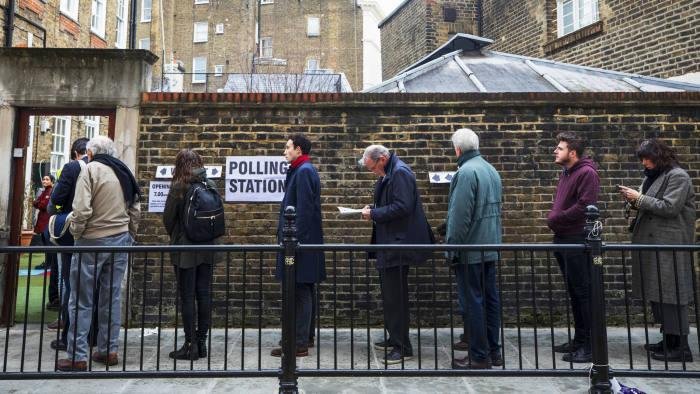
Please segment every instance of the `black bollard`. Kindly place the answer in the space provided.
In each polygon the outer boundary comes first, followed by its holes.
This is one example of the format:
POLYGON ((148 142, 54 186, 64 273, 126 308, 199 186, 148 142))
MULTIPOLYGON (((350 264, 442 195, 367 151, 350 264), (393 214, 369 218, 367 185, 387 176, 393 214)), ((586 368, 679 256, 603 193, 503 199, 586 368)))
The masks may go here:
POLYGON ((295 218, 296 220, 296 211, 294 206, 286 206, 284 213, 285 223, 283 227, 284 262, 284 279, 282 285, 282 347, 281 370, 279 380, 279 393, 298 393, 296 370, 296 348, 295 299, 296 274, 295 271, 295 254, 297 243, 295 218))
POLYGON ((611 384, 611 373, 608 361, 608 355, 606 321, 604 298, 603 269, 603 260, 601 254, 602 240, 600 235, 601 227, 597 226, 600 217, 598 207, 589 204, 586 208, 586 222, 585 229, 591 272, 591 324, 592 367, 590 377, 589 393, 612 393, 611 384))

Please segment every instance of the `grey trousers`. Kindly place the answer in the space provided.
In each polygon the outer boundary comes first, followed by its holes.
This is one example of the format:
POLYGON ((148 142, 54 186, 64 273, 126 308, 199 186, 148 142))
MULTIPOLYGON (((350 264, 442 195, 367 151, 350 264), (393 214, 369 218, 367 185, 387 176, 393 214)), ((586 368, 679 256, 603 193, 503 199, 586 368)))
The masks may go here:
MULTIPOLYGON (((67 341, 67 355, 70 360, 75 356, 75 361, 87 361, 89 347, 86 339, 92 323, 94 292, 98 280, 100 284, 98 312, 98 333, 97 344, 99 352, 116 352, 118 348, 118 341, 121 318, 120 301, 121 283, 128 261, 128 253, 96 253, 89 252, 81 254, 73 253, 70 269, 70 282, 71 292, 68 305, 69 327, 67 341)), ((134 242, 129 233, 125 232, 120 234, 96 239, 80 239, 75 242, 75 246, 129 246, 134 242)))
POLYGON ((672 304, 664 303, 650 302, 652 312, 655 322, 661 324, 661 330, 664 334, 673 335, 688 335, 689 331, 688 312, 688 305, 672 304))

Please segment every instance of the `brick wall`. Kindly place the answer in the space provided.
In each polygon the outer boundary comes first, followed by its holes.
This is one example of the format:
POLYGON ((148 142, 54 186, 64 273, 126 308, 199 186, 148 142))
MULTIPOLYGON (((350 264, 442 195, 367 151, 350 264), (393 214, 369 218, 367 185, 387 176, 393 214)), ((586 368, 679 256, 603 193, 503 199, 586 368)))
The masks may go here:
POLYGON ((439 0, 413 0, 408 2, 384 20, 380 26, 382 47, 382 80, 388 79, 445 43, 453 34, 460 33, 477 34, 476 5, 476 0, 459 1, 439 0), (454 22, 447 22, 445 8, 453 9, 456 17, 454 22))
MULTIPOLYGON (((370 203, 374 176, 355 165, 365 145, 382 142, 414 168, 429 221, 435 227, 444 220, 448 185, 429 184, 427 171, 448 171, 456 168, 450 141, 451 132, 460 127, 471 127, 480 134, 482 155, 501 173, 504 189, 503 220, 505 242, 526 243, 551 241, 545 221, 560 170, 553 162, 554 135, 562 131, 574 131, 588 138, 592 156, 600 167, 602 190, 600 205, 605 220, 604 237, 607 242, 629 241, 621 203, 614 188, 616 184, 637 186, 641 179, 641 166, 633 155, 637 145, 644 137, 659 136, 669 141, 692 176, 696 191, 700 193, 700 95, 694 93, 662 94, 601 94, 323 95, 209 95, 145 94, 141 113, 137 173, 144 191, 154 178, 157 165, 170 165, 181 148, 197 148, 207 164, 223 165, 228 155, 281 155, 286 136, 294 132, 306 132, 315 143, 311 154, 321 176, 325 241, 329 243, 368 243, 371 228, 365 221, 339 218, 336 213, 338 205, 359 207, 370 203)), ((274 253, 235 253, 229 254, 230 272, 223 263, 216 268, 214 283, 215 319, 219 325, 227 312, 231 323, 240 324, 245 304, 246 325, 258 325, 256 314, 262 310, 262 324, 277 324, 279 313, 279 284, 273 279, 274 253)), ((544 254, 505 254, 500 269, 505 323, 514 323, 516 298, 520 301, 522 322, 534 315, 532 295, 538 300, 540 320, 552 288, 555 315, 561 318, 567 309, 556 262, 547 261, 544 254)), ((335 310, 341 324, 347 324, 350 315, 365 322, 364 308, 369 307, 371 323, 381 322, 377 277, 370 264, 366 272, 364 254, 354 253, 351 272, 348 253, 338 252, 334 266, 332 253, 327 253, 329 278, 320 288, 322 321, 331 322, 335 310)), ((166 324, 173 324, 174 277, 167 257, 152 253, 145 262, 141 255, 132 269, 132 319, 140 319, 142 300, 145 289, 147 322, 155 322, 161 300, 166 324)), ((274 244, 278 204, 226 204, 228 244, 274 244)), ((432 312, 441 324, 449 319, 448 298, 455 293, 441 258, 436 254, 437 273, 434 286, 431 265, 411 273, 411 297, 414 314, 420 306, 422 319, 432 324, 432 312), (432 290, 436 290, 436 304, 432 302, 432 290)), ((611 319, 624 314, 620 257, 610 256, 606 261, 605 276, 611 319)), ((143 212, 138 241, 145 244, 165 244, 169 241, 161 223, 161 214, 143 212)), ((223 193, 223 179, 217 184, 223 193)))
POLYGON ((545 57, 564 62, 665 78, 700 71, 700 32, 696 27, 700 21, 700 8, 695 0, 665 0, 650 2, 642 2, 630 0, 599 0, 599 14, 601 22, 596 28, 583 29, 557 39, 556 10, 556 0, 543 0, 523 2, 516 2, 501 0, 484 0, 484 35, 496 41, 490 49, 537 57, 545 57))

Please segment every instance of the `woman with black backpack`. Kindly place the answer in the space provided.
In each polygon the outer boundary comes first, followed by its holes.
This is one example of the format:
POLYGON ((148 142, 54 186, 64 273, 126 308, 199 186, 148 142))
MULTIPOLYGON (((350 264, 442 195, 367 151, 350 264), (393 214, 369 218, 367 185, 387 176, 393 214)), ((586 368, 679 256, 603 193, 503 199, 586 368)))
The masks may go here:
MULTIPOLYGON (((210 325, 211 303, 210 286, 212 278, 212 270, 215 260, 215 252, 193 251, 191 252, 173 252, 170 257, 176 271, 178 295, 181 301, 183 326, 185 334, 185 342, 180 349, 170 352, 169 357, 175 359, 196 360, 207 356, 206 340, 210 325), (195 298, 197 303, 196 324, 195 329, 195 298)), ((214 238, 209 240, 193 240, 191 236, 191 218, 196 216, 191 215, 193 198, 200 192, 218 199, 220 213, 216 225, 223 231, 223 206, 213 181, 207 179, 201 156, 192 150, 181 150, 176 157, 172 183, 164 209, 163 221, 170 238, 170 245, 216 244, 218 235, 214 234, 214 238)))

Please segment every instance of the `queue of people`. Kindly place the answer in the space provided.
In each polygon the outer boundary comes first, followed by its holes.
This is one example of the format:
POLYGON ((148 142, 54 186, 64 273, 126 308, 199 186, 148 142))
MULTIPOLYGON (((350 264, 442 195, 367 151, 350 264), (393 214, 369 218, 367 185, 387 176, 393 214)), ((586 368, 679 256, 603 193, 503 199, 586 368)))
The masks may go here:
MULTIPOLYGON (((138 224, 140 189, 131 171, 115 157, 114 143, 104 136, 81 140, 73 144, 74 160, 67 164, 51 196, 52 203, 73 211, 70 229, 77 245, 132 245, 138 224)), ((107 254, 62 255, 63 271, 71 274, 63 282, 62 317, 66 325, 56 348, 67 351, 67 357, 57 361, 57 370, 87 370, 87 333, 97 319, 97 349, 91 360, 110 365, 116 365, 120 316, 120 286, 127 262, 127 253, 118 252, 107 254)), ((619 186, 620 194, 636 214, 630 226, 633 244, 693 244, 695 233, 695 199, 691 179, 681 167, 672 150, 657 138, 642 142, 636 154, 644 168, 644 178, 639 189, 619 186)), ((502 243, 502 183, 499 173, 479 152, 479 137, 474 131, 465 128, 455 131, 451 138, 457 170, 450 183, 447 216, 441 234, 450 245, 496 245, 502 243)), ((455 277, 460 314, 465 331, 453 349, 467 351, 467 356, 453 358, 452 367, 458 369, 486 369, 504 364, 499 336, 501 309, 495 274, 501 256, 495 250, 449 250, 445 257, 455 277)), ((372 144, 365 149, 359 164, 378 177, 373 190, 373 203, 362 208, 361 218, 372 223, 371 244, 387 245, 428 245, 436 242, 425 213, 413 171, 398 155, 382 145, 372 144)), ((644 345, 654 359, 670 361, 693 361, 688 342, 688 304, 693 298, 689 251, 633 253, 633 295, 650 302, 655 321, 660 324, 663 339, 658 343, 644 345)), ((576 133, 564 132, 557 136, 554 160, 562 169, 547 224, 553 233, 553 244, 579 244, 584 242, 585 207, 598 202, 600 181, 595 163, 585 153, 585 141, 576 133)), ((386 339, 374 344, 385 364, 402 363, 414 357, 409 333, 410 319, 408 288, 409 267, 422 264, 433 254, 427 250, 383 249, 371 255, 379 276, 386 339)), ((183 346, 168 355, 174 359, 196 360, 207 356, 207 336, 211 319, 211 285, 214 266, 218 260, 216 252, 183 252, 170 255, 176 275, 185 339, 183 346)), ((312 143, 304 134, 290 135, 284 146, 284 156, 289 165, 285 182, 285 193, 280 206, 277 239, 282 242, 285 206, 296 207, 297 239, 304 244, 324 243, 321 209, 321 180, 311 157, 312 143)), ((553 347, 569 363, 591 363, 590 315, 590 265, 583 251, 555 251, 574 317, 574 337, 569 341, 553 347)), ((188 237, 186 203, 193 184, 214 190, 215 184, 207 178, 201 156, 190 149, 177 153, 172 184, 162 221, 173 245, 199 245, 188 237)), ((314 299, 318 284, 327 278, 323 251, 297 251, 295 258, 296 357, 306 357, 314 343, 314 299)), ((277 257, 276 280, 284 280, 284 256, 277 257)), ((282 347, 271 350, 271 356, 282 357, 282 347)), ((205 243, 220 243, 219 237, 205 243)))

